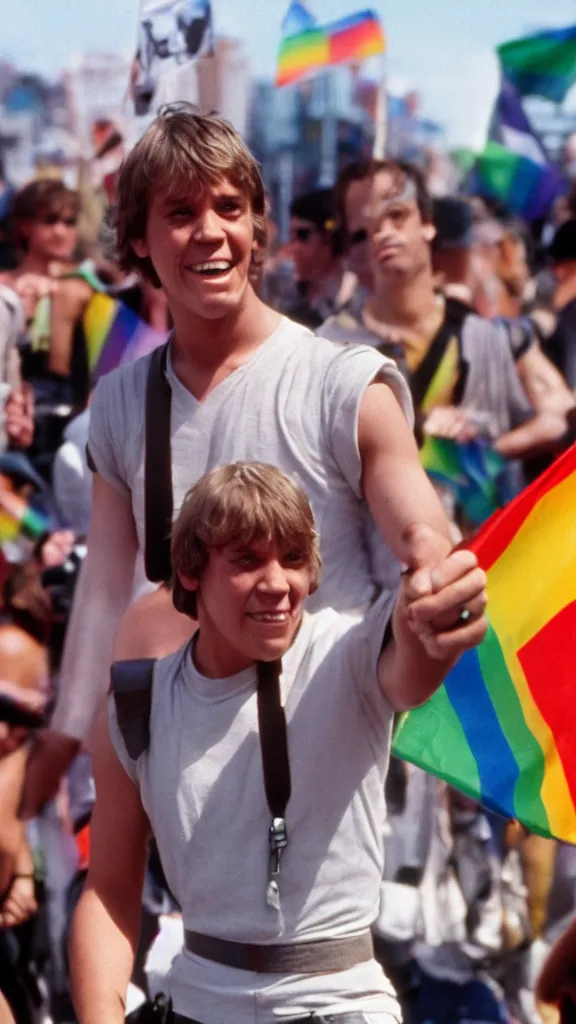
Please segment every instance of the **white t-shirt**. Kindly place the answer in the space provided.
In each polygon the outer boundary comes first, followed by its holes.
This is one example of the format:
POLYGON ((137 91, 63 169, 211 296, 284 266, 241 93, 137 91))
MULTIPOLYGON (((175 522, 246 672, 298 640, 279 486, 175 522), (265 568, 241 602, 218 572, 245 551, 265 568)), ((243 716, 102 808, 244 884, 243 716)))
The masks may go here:
MULTIPOLYGON (((377 916, 383 864, 384 783, 389 759, 393 714, 377 679, 377 663, 393 599, 381 597, 362 621, 328 610, 306 617, 292 646, 283 659, 281 690, 286 711, 292 790, 286 813, 289 842, 282 858, 280 879, 281 911, 267 906, 269 808, 265 796, 258 731, 255 666, 228 679, 206 679, 194 666, 191 643, 157 663, 154 677, 149 748, 135 763, 128 758, 117 724, 113 700, 109 701, 112 741, 122 763, 137 785, 154 833, 169 886, 181 906, 185 928, 232 941, 263 944, 302 942, 350 936, 369 928, 377 916)), ((231 1019, 237 1024, 268 1024, 277 1019, 273 1011, 325 1010, 334 1005, 394 1015, 398 1013, 390 985, 376 961, 323 977, 264 975, 223 967, 183 952, 173 966, 169 989, 176 1011, 211 1024, 231 1019)))
MULTIPOLYGON (((394 391, 410 422, 413 415, 408 388, 393 362, 369 347, 342 347, 315 336, 306 329, 284 318, 278 328, 247 362, 234 371, 200 402, 183 386, 168 363, 167 375, 172 391, 171 437, 174 504, 176 514, 188 489, 208 470, 237 460, 260 461, 277 466, 302 485, 311 502, 320 539, 323 567, 321 586, 309 603, 310 611, 329 606, 343 612, 367 606, 374 596, 374 579, 365 541, 365 511, 361 490, 361 462, 358 447, 357 426, 360 401, 368 385, 378 378, 386 382, 394 391)), ((113 486, 130 495, 140 544, 144 548, 144 414, 148 356, 106 375, 97 386, 91 408, 89 450, 99 473, 113 486)), ((390 564, 389 578, 395 578, 396 561, 382 540, 383 560, 390 564)))

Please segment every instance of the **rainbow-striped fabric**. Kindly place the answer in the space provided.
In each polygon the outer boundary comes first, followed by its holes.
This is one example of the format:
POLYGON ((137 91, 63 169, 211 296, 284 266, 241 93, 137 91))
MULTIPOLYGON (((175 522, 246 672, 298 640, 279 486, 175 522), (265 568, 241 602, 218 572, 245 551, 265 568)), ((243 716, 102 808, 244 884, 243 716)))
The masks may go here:
POLYGON ((420 460, 429 477, 438 484, 448 487, 469 524, 475 527, 481 525, 511 497, 507 483, 506 464, 502 457, 484 439, 477 439, 464 443, 458 443, 454 440, 427 436, 420 451, 420 460))
POLYGON ((373 11, 364 10, 337 21, 322 25, 314 25, 283 38, 278 55, 276 85, 281 86, 293 83, 307 75, 327 66, 347 62, 358 62, 384 52, 386 47, 384 31, 378 17, 373 11))
POLYGON ((22 498, 10 491, 0 488, 0 545, 15 541, 22 537, 26 537, 34 541, 38 540, 47 530, 47 521, 22 498))
POLYGON ((83 326, 90 374, 93 385, 101 377, 124 362, 131 361, 146 355, 166 340, 166 335, 148 325, 130 309, 121 302, 102 292, 96 292, 90 300, 83 315, 83 326))
POLYGON ((518 820, 534 832, 576 844, 576 745, 573 740, 576 710, 576 446, 572 447, 539 479, 487 522, 471 546, 488 576, 489 633, 479 648, 464 655, 430 702, 402 717, 395 735, 394 752, 438 776, 500 814, 518 820))

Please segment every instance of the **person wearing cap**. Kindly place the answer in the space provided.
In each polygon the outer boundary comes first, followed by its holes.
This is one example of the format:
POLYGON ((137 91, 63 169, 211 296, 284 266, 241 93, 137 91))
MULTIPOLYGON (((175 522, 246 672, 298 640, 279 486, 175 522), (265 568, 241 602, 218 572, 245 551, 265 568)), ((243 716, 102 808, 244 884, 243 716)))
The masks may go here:
POLYGON ((464 304, 471 309, 473 305, 473 291, 471 286, 473 231, 471 206, 466 200, 455 196, 446 196, 433 199, 433 216, 436 233, 432 243, 432 265, 438 287, 446 297, 464 304))
POLYGON ((294 198, 290 207, 290 249, 295 268, 296 282, 296 294, 283 311, 294 320, 312 329, 316 328, 338 307, 343 281, 342 252, 342 240, 333 215, 331 190, 319 190, 294 198))
POLYGON ((556 232, 549 250, 554 276, 557 284, 554 302, 557 313, 556 327, 546 346, 547 353, 561 372, 572 390, 576 390, 576 219, 570 219, 561 225, 556 232))

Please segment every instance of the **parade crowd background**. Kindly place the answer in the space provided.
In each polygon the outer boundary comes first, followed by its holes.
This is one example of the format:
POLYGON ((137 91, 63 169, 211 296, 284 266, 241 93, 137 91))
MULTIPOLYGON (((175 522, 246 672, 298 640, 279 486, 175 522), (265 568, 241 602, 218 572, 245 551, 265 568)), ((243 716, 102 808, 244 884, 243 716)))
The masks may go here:
MULTIPOLYGON (((90 519, 91 483, 86 451, 92 386, 119 363, 148 353, 166 337, 171 325, 163 293, 135 275, 122 273, 115 258, 113 220, 117 172, 124 157, 161 102, 184 100, 227 114, 244 134, 263 168, 269 203, 268 223, 253 269, 253 283, 266 302, 311 330, 340 342, 382 345, 411 377, 414 341, 379 327, 368 254, 362 190, 373 155, 410 161, 421 215, 436 227, 429 244, 434 287, 461 333, 465 323, 490 321, 506 355, 498 382, 488 354, 474 400, 445 390, 434 402, 423 393, 417 422, 424 463, 439 487, 459 538, 469 534, 552 463, 573 441, 576 379, 576 129, 561 105, 576 77, 576 27, 550 31, 544 64, 531 54, 530 40, 499 51, 502 79, 483 152, 446 151, 442 124, 421 116, 418 94, 392 95, 383 73, 366 77, 358 53, 351 52, 339 67, 295 68, 280 55, 277 84, 251 85, 238 41, 217 36, 207 0, 143 6, 137 53, 131 62, 114 55, 85 55, 58 85, 0 63, 0 762, 49 716, 57 695, 59 660, 90 519), (527 113, 534 95, 550 103, 536 130, 527 113)), ((571 845, 531 834, 515 821, 505 821, 414 766, 394 759, 388 783, 387 864, 380 917, 375 930, 378 954, 397 986, 407 1021, 455 1024, 460 1021, 554 1021, 558 1011, 535 1000, 534 984, 546 952, 568 925, 576 909, 576 851, 571 845)), ((89 860, 89 822, 93 796, 89 756, 82 751, 55 795, 26 827, 26 840, 14 859, 10 835, 18 813, 0 784, 0 987, 17 1021, 74 1020, 68 989, 66 942, 70 917, 89 860)), ((178 914, 152 856, 144 900, 142 940, 129 1006, 143 1020, 182 938, 178 914)), ((317 30, 311 12, 294 2, 284 22, 284 39, 317 30)), ((386 50, 375 26, 368 57, 386 50)))

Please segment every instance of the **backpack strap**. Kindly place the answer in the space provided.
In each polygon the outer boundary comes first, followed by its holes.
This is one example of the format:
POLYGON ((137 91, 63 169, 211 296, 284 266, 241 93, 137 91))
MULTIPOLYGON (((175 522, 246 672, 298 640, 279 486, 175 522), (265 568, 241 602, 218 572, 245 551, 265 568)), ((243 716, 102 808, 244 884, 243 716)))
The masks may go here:
POLYGON ((461 339, 464 322, 472 311, 462 303, 452 300, 446 298, 445 317, 428 350, 422 361, 411 376, 410 381, 410 387, 415 408, 418 412, 422 407, 431 384, 436 376, 452 340, 456 339, 459 351, 458 366, 458 378, 455 382, 452 398, 452 404, 458 404, 462 397, 467 375, 467 367, 462 357, 462 348, 461 339))
POLYGON ((145 470, 144 493, 145 515, 145 571, 149 582, 168 582, 172 575, 170 542, 173 514, 173 491, 171 457, 171 388, 166 376, 168 342, 152 351, 149 364, 146 391, 145 432, 145 470))
POLYGON ((157 660, 149 658, 118 661, 111 665, 111 690, 113 694, 118 724, 129 757, 135 761, 147 750, 150 742, 150 722, 154 668, 157 660))

